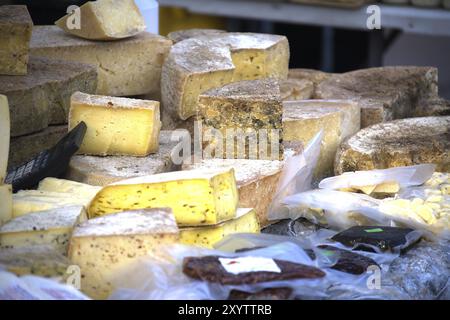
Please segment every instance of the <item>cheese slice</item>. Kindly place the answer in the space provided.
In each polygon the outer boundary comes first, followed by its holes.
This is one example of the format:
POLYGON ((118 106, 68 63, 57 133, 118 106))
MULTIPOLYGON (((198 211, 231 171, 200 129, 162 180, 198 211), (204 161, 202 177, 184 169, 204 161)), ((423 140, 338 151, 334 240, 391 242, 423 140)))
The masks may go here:
POLYGON ((0 183, 0 226, 8 221, 12 219, 13 212, 12 187, 11 185, 1 185, 0 183))
POLYGON ((1 46, 0 53, 0 74, 13 75, 23 75, 27 74, 27 66, 29 54, 29 44, 32 31, 33 23, 26 6, 12 5, 4 5, 0 7, 0 31, 1 29, 0 39, 1 46))
POLYGON ((67 32, 82 38, 94 40, 112 40, 125 38, 133 36, 145 30, 145 21, 134 1, 135 0, 98 0, 96 1, 89 1, 82 5, 76 13, 67 15, 56 21, 55 24, 67 32), (79 18, 79 26, 76 25, 73 20, 79 18))
POLYGON ((74 225, 86 219, 84 207, 80 206, 68 206, 51 210, 27 214, 23 216, 15 218, 0 227, 0 249, 13 248, 30 246, 35 245, 50 245, 63 255, 67 254, 67 247, 74 225))
POLYGON ((234 218, 238 199, 234 170, 219 170, 197 170, 163 173, 149 176, 139 177, 121 181, 105 186, 96 196, 89 205, 88 212, 89 218, 94 218, 100 216, 126 210, 165 207, 172 208, 177 223, 181 226, 210 225, 234 218))
POLYGON ((6 176, 8 162, 10 143, 10 113, 9 109, 8 100, 6 96, 0 94, 0 185, 3 183, 6 176))
POLYGON ((237 208, 236 218, 229 220, 217 225, 212 226, 180 228, 180 242, 187 245, 194 245, 209 248, 213 248, 216 243, 220 241, 225 237, 231 234, 238 233, 260 233, 260 227, 257 215, 254 209, 244 208, 237 208))
POLYGON ((80 154, 102 155, 122 155, 145 156, 151 153, 157 152, 159 145, 160 118, 159 113, 159 102, 155 101, 124 98, 92 95, 76 92, 71 96, 71 106, 69 116, 69 131, 83 121, 87 126, 87 130, 82 144, 79 150, 80 154))
POLYGON ((80 267, 81 273, 81 290, 94 299, 106 299, 114 288, 112 281, 121 270, 125 270, 137 259, 143 256, 156 256, 164 254, 162 246, 177 242, 179 238, 178 228, 172 213, 169 209, 147 209, 143 210, 128 211, 88 220, 75 228, 70 242, 69 257, 72 262, 80 267))
POLYGON ((63 179, 49 177, 44 179, 40 182, 38 187, 38 191, 51 192, 67 193, 71 193, 75 195, 80 197, 93 198, 96 194, 101 188, 96 186, 63 179))

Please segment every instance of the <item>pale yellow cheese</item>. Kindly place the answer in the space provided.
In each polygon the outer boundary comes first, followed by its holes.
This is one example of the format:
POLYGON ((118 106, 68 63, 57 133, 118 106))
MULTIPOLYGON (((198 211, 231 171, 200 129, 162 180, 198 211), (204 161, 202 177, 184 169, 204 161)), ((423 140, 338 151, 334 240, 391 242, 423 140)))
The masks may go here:
POLYGON ((13 205, 12 194, 12 186, 10 185, 1 185, 0 183, 0 226, 5 223, 11 219, 12 219, 13 210, 12 209, 13 205))
POLYGON ((69 206, 51 210, 32 213, 15 218, 0 227, 0 248, 14 248, 35 245, 52 245, 56 250, 62 254, 66 254, 69 241, 74 225, 86 219, 85 211, 83 206, 69 206))
POLYGON ((82 38, 96 40, 112 40, 125 38, 133 36, 145 30, 146 26, 143 18, 138 8, 133 0, 99 0, 95 1, 89 1, 84 4, 73 14, 68 14, 54 23, 67 32, 82 38), (76 18, 79 18, 79 26, 76 25, 76 18))
POLYGON ((97 186, 94 186, 87 184, 69 180, 68 180, 49 177, 44 179, 39 183, 38 190, 41 191, 52 192, 67 193, 71 193, 77 196, 84 197, 88 197, 93 198, 96 194, 101 188, 97 186))
POLYGON ((81 290, 92 298, 99 299, 106 299, 114 289, 114 285, 112 281, 122 270, 126 270, 137 259, 143 256, 156 256, 164 254, 162 246, 177 242, 179 238, 178 228, 172 213, 169 209, 148 209, 142 210, 128 211, 88 220, 75 228, 70 242, 69 257, 74 264, 79 266, 81 271, 81 290))
POLYGON ((158 151, 159 143, 159 134, 161 126, 159 112, 159 102, 155 101, 123 98, 91 95, 77 92, 71 96, 71 106, 69 114, 69 131, 83 121, 87 126, 87 130, 82 144, 79 151, 82 154, 99 155, 103 156, 108 155, 123 155, 144 156, 158 151))
POLYGON ((256 213, 254 209, 244 208, 237 209, 236 218, 229 220, 217 225, 212 226, 180 228, 180 242, 187 245, 194 245, 209 248, 213 248, 214 244, 220 241, 225 237, 231 234, 238 233, 260 233, 260 227, 256 213))
POLYGON ((8 100, 6 96, 0 94, 0 185, 2 184, 6 176, 6 172, 8 163, 9 152, 10 140, 10 114, 9 109, 8 100))
POLYGON ((89 219, 108 214, 126 210, 165 207, 172 208, 177 222, 181 226, 210 225, 234 218, 238 200, 238 193, 233 169, 221 170, 194 170, 164 173, 124 180, 105 186, 96 196, 89 205, 88 211, 89 219))

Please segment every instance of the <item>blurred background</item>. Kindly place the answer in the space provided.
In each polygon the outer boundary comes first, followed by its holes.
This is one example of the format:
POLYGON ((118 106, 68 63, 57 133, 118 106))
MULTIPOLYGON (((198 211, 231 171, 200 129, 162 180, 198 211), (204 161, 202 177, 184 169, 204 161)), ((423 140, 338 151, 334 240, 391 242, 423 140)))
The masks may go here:
MULTIPOLYGON (((440 96, 450 99, 450 0, 385 0, 378 2, 363 0, 159 0, 159 34, 166 35, 172 31, 190 28, 213 28, 231 31, 273 33, 288 36, 291 48, 290 68, 310 68, 330 72, 343 72, 361 68, 392 65, 407 65, 434 66, 439 69, 440 96), (366 23, 371 13, 367 13, 368 5, 376 4, 380 8, 381 30, 369 30, 366 23)), ((80 5, 87 1, 69 0, 16 0, 4 1, 0 0, 0 3, 26 4, 35 24, 51 24, 65 14, 69 5, 80 5)))

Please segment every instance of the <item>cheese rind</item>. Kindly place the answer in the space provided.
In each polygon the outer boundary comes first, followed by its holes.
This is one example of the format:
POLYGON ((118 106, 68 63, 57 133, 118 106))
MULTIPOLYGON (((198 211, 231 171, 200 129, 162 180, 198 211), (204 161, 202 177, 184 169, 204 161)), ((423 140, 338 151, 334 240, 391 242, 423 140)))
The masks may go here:
POLYGON ((56 209, 28 214, 20 217, 16 217, 0 227, 0 248, 13 248, 30 246, 35 245, 52 245, 56 250, 62 254, 67 254, 67 247, 74 225, 86 219, 85 211, 82 206, 72 206, 70 207, 64 207, 56 209))
POLYGON ((10 185, 4 185, 0 184, 0 226, 12 219, 13 215, 13 209, 12 190, 12 186, 10 185))
POLYGON ((188 245, 194 245, 209 248, 213 248, 215 244, 227 236, 236 233, 260 233, 260 228, 258 218, 254 209, 244 208, 237 208, 236 218, 224 222, 218 225, 192 228, 187 227, 185 228, 180 228, 180 243, 188 245))
POLYGON ((91 41, 69 36, 56 26, 36 26, 33 31, 30 47, 31 53, 33 55, 79 62, 90 64, 97 67, 98 79, 97 94, 115 96, 129 96, 154 93, 160 93, 161 68, 173 42, 163 37, 145 32, 128 39, 107 42, 91 41))
POLYGON ((199 29, 193 28, 195 29, 188 29, 171 32, 167 35, 168 39, 172 40, 174 44, 187 39, 202 36, 220 35, 224 33, 226 33, 226 31, 217 29, 199 29))
POLYGON ((177 223, 181 226, 209 225, 218 223, 235 217, 238 199, 234 170, 193 170, 158 174, 150 176, 139 177, 121 181, 105 186, 96 196, 90 204, 88 210, 89 219, 126 210, 164 207, 168 207, 173 210, 177 223))
POLYGON ((161 255, 162 246, 177 242, 179 238, 178 228, 172 213, 169 209, 148 209, 142 210, 128 211, 97 218, 86 221, 75 228, 69 245, 69 257, 74 264, 79 266, 81 271, 81 290, 92 298, 99 299, 106 299, 114 288, 112 281, 118 272, 125 269, 137 259, 147 255, 156 256, 161 255))
POLYGON ((26 75, 29 56, 29 44, 32 31, 33 23, 26 7, 27 6, 11 5, 0 6, 0 41, 1 45, 0 50, 0 74, 9 75, 26 75))
POLYGON ((10 143, 10 114, 8 100, 6 96, 0 94, 0 185, 3 183, 6 176, 8 162, 10 143))
POLYGON ((69 130, 71 130, 83 121, 87 126, 87 130, 82 144, 78 152, 82 154, 95 155, 122 155, 147 156, 148 154, 157 152, 159 145, 160 118, 159 113, 159 102, 155 101, 124 98, 92 95, 76 92, 71 96, 71 106, 69 116, 69 130))
POLYGON ((145 30, 145 22, 138 8, 133 0, 99 0, 95 1, 90 1, 82 5, 79 9, 80 27, 70 27, 71 14, 66 15, 55 22, 55 24, 67 32, 82 38, 94 40, 112 40, 125 38, 133 36, 145 30))

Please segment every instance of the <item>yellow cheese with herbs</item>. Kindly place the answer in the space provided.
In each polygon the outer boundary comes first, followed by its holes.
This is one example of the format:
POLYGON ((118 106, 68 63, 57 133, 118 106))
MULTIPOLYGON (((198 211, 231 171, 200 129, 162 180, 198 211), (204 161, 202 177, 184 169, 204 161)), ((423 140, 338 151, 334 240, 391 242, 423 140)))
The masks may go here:
POLYGON ((89 198, 87 197, 93 198, 96 194, 101 188, 100 187, 74 181, 49 177, 44 179, 40 182, 38 187, 38 191, 52 192, 67 193, 71 193, 77 196, 84 197, 89 198))
POLYGON ((8 100, 6 96, 0 94, 0 185, 2 184, 6 176, 6 172, 8 163, 9 152, 10 142, 10 114, 9 109, 8 100))
POLYGON ((112 40, 125 38, 133 36, 145 30, 145 22, 138 8, 133 0, 99 0, 95 1, 89 1, 82 5, 74 14, 70 13, 55 22, 55 24, 67 32, 76 36, 87 39, 96 40, 112 40), (77 17, 79 20, 79 25, 76 24, 77 17))
POLYGON ((214 245, 228 235, 236 233, 260 233, 260 227, 257 215, 254 209, 244 208, 237 208, 236 218, 229 220, 217 225, 211 226, 195 227, 191 227, 180 228, 180 242, 187 245, 194 245, 209 248, 213 248, 214 245))
POLYGON ((153 256, 164 255, 162 246, 178 242, 179 238, 178 228, 173 215, 170 209, 146 209, 142 210, 127 211, 88 220, 80 224, 74 229, 70 243, 68 255, 73 264, 78 265, 81 271, 81 290, 94 299, 106 299, 114 289, 112 281, 121 270, 125 270, 137 259, 143 256, 153 256))
POLYGON ((160 121, 159 106, 159 102, 155 101, 124 98, 92 95, 76 92, 71 96, 71 106, 69 114, 69 131, 81 122, 85 122, 87 126, 87 131, 79 151, 80 154, 102 155, 123 155, 144 156, 158 151, 159 143, 159 134, 161 125, 160 121))
POLYGON ((164 173, 124 180, 105 186, 95 197, 90 204, 88 210, 88 217, 92 218, 126 210, 150 208, 167 207, 172 209, 178 224, 182 226, 210 225, 234 218, 238 200, 238 193, 233 169, 227 170, 194 170, 164 173))
POLYGON ((13 213, 13 208, 12 210, 13 205, 12 194, 12 186, 10 185, 1 185, 0 183, 0 226, 5 223, 11 219, 12 219, 13 213))

